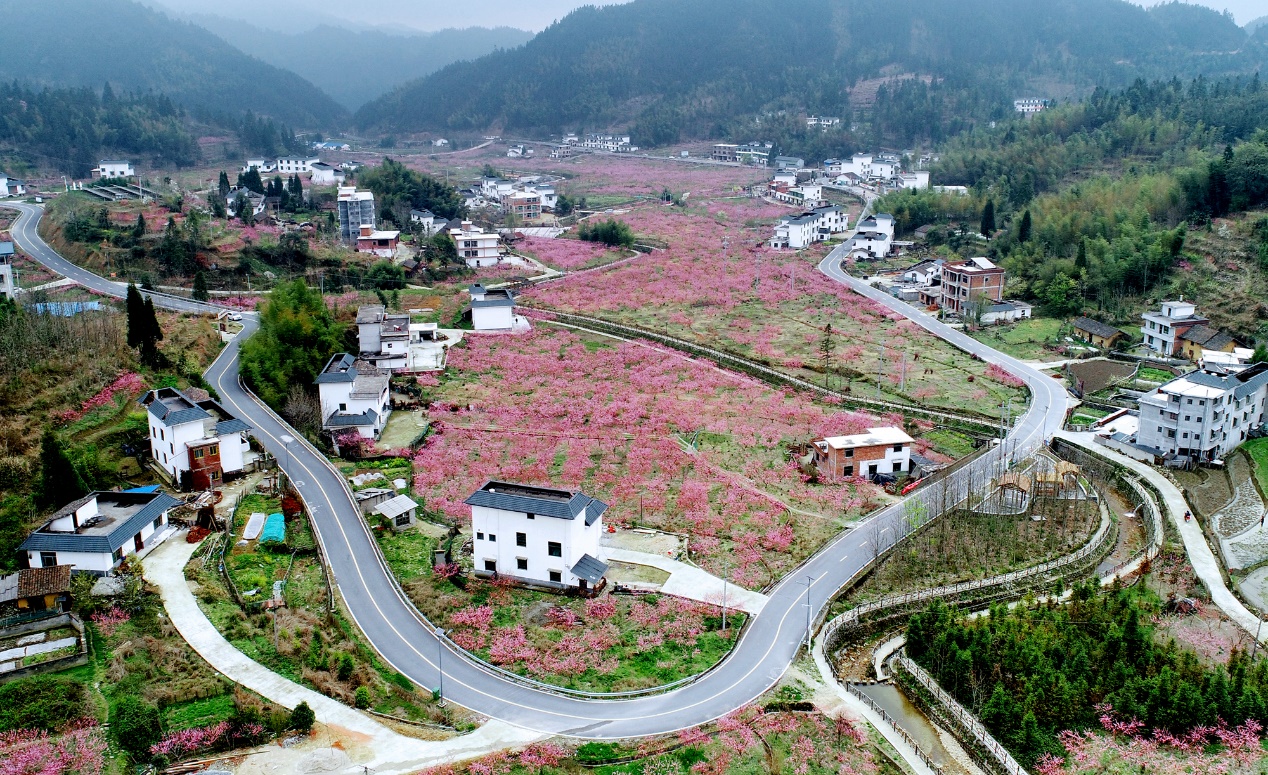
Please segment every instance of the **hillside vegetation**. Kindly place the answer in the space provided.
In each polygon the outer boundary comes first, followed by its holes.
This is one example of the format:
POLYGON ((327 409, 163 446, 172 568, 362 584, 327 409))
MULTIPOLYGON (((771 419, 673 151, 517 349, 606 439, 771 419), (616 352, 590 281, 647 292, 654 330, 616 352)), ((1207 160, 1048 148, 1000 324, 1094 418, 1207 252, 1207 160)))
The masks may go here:
POLYGON ((317 128, 335 124, 347 117, 343 107, 304 78, 246 55, 204 29, 171 19, 130 0, 0 0, 0 9, 8 39, 14 42, 10 53, 0 60, 0 80, 16 80, 43 86, 88 86, 98 89, 108 82, 118 91, 159 92, 201 117, 225 114, 236 116, 248 109, 291 125, 317 128))
POLYGON ((851 116, 849 89, 863 79, 907 73, 929 76, 880 87, 875 104, 854 117, 891 116, 871 137, 904 144, 945 128, 937 119, 953 115, 977 121, 1009 115, 1014 96, 1065 97, 1098 85, 1124 86, 1136 78, 1251 73, 1265 60, 1265 46, 1224 15, 1195 6, 1169 5, 1148 11, 1124 0, 965 0, 953 4, 931 0, 805 0, 794 14, 775 0, 637 0, 628 4, 580 8, 517 50, 494 53, 473 62, 455 64, 366 105, 355 115, 358 126, 397 131, 435 129, 576 130, 634 121, 635 141, 645 145, 673 141, 684 135, 751 134, 753 115, 782 109, 851 116), (888 99, 909 105, 904 111, 887 111, 888 99))

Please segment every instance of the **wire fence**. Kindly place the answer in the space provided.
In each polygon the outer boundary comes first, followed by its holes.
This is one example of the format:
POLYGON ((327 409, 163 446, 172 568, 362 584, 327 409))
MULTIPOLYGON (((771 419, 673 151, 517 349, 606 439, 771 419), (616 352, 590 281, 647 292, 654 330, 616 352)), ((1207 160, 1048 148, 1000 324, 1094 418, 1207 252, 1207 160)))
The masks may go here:
POLYGON ((913 749, 918 759, 925 764, 936 771, 941 772, 941 767, 919 745, 911 736, 888 712, 869 696, 858 688, 853 682, 844 684, 846 691, 852 696, 861 701, 880 716, 882 720, 892 728, 899 737, 913 749))

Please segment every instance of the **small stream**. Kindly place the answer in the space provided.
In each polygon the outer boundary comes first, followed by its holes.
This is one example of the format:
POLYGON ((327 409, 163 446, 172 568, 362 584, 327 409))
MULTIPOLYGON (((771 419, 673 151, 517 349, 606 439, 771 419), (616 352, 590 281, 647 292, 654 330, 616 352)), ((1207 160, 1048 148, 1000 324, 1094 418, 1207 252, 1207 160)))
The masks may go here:
POLYGON ((883 708, 935 763, 940 770, 947 775, 978 775, 976 768, 970 769, 961 764, 943 744, 940 733, 917 707, 910 702, 897 687, 886 684, 875 684, 856 687, 883 708))

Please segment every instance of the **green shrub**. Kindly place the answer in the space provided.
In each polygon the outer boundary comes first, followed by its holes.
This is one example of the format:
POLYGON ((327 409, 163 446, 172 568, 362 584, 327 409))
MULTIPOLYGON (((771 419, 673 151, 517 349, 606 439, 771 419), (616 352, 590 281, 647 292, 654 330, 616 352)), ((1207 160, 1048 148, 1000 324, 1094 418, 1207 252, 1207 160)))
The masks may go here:
POLYGON ((116 702, 110 714, 110 729, 120 748, 138 758, 148 758, 148 749, 161 738, 160 716, 157 707, 134 695, 126 695, 116 702))
POLYGON ((370 692, 367 686, 359 686, 355 692, 354 697, 354 703, 356 708, 361 709, 369 709, 371 702, 370 692))
POLYGON ((290 728, 299 731, 306 732, 310 731, 316 719, 315 713, 306 702, 301 702, 290 714, 289 724, 290 728))
POLYGON ((59 729, 68 722, 83 716, 88 712, 84 685, 64 676, 46 675, 23 679, 0 685, 0 732, 16 729, 39 729, 53 731, 59 729))

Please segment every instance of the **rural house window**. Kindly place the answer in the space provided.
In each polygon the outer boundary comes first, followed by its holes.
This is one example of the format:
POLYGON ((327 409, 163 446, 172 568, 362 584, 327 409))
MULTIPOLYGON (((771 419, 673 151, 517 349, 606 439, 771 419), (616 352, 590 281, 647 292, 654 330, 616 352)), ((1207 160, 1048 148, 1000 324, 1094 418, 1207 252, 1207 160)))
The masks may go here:
POLYGON ((562 548, 560 542, 550 541, 552 542, 548 542, 548 555, 554 557, 562 557, 562 548))
POLYGON ((488 540, 491 542, 496 542, 496 535, 491 533, 488 536, 488 540))
POLYGON ((528 570, 528 560, 525 558, 517 558, 517 570, 528 570))
POLYGON ((219 453, 218 445, 213 445, 208 449, 208 454, 213 455, 218 455, 219 453))
POLYGON ((842 476, 852 476, 854 472, 854 468, 851 464, 851 466, 847 466, 843 467, 842 472, 842 476))
POLYGON ((494 560, 487 560, 487 558, 484 562, 484 570, 490 572, 497 572, 496 561, 494 560))
POLYGON ((476 533, 476 539, 479 540, 484 540, 484 532, 480 531, 476 533))
POLYGON ((158 530, 161 525, 161 518, 157 518, 153 521, 152 526, 154 530, 158 530))
POLYGON ((549 580, 554 583, 562 583, 562 576, 561 571, 553 570, 549 572, 549 580))
POLYGON ((845 452, 845 456, 848 457, 853 457, 854 455, 854 450, 852 449, 847 449, 845 452))
POLYGON ((895 444, 893 447, 893 451, 896 452, 900 452, 904 449, 902 444, 895 444))
POLYGON ((57 562, 56 556, 56 552, 40 552, 41 567, 51 567, 56 566, 57 562))
POLYGON ((535 514, 533 513, 527 513, 526 515, 528 520, 534 520, 535 518, 535 514))
POLYGON ((520 532, 516 532, 516 546, 522 547, 526 547, 527 543, 527 538, 526 533, 520 532))
POLYGON ((409 524, 410 518, 408 513, 404 513, 397 516, 395 522, 396 526, 405 526, 409 524))

